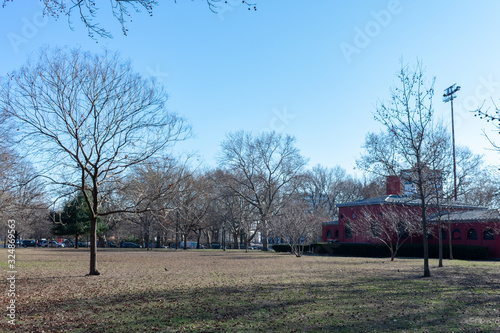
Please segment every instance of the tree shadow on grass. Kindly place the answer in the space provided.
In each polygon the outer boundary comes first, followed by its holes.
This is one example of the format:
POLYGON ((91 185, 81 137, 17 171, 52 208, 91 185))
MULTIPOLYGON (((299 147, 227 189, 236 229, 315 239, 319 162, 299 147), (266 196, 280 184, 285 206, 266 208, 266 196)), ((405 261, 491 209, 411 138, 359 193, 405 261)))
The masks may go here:
POLYGON ((424 330, 441 331, 474 331, 478 322, 484 323, 479 328, 491 331, 500 328, 500 322, 494 320, 495 310, 494 304, 499 304, 499 284, 493 285, 487 281, 476 281, 478 288, 474 288, 460 280, 448 284, 437 281, 400 276, 389 279, 378 279, 356 276, 350 281, 333 281, 320 282, 294 281, 283 283, 265 281, 237 286, 220 286, 177 289, 162 288, 153 290, 132 292, 118 292, 114 289, 100 291, 99 296, 87 295, 76 298, 51 302, 43 301, 34 301, 20 311, 19 329, 32 332, 70 331, 83 332, 165 332, 171 330, 199 332, 252 332, 261 330, 277 332, 328 331, 350 332, 371 330, 382 331, 424 330), (493 287, 487 295, 478 293, 479 288, 486 285, 493 287))

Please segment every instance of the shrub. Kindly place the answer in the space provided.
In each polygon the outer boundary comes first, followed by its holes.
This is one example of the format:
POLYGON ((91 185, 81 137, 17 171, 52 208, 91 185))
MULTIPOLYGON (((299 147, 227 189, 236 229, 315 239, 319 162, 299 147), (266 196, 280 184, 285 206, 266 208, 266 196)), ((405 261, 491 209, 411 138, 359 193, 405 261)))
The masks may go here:
MULTIPOLYGON (((454 259, 473 260, 486 260, 489 258, 488 253, 488 248, 486 247, 473 246, 459 245, 453 245, 452 247, 454 259)), ((423 257, 423 244, 403 244, 398 253, 398 257, 423 257)), ((439 258, 439 249, 438 245, 429 245, 429 258, 439 258)), ((443 245, 443 256, 444 260, 449 258, 449 245, 443 245)))
POLYGON ((275 252, 291 252, 291 248, 290 245, 286 244, 274 244, 273 243, 272 248, 275 252))
MULTIPOLYGON (((387 246, 382 244, 352 243, 315 243, 310 245, 311 251, 316 254, 339 255, 357 257, 390 257, 390 252, 387 246)), ((459 245, 453 245, 453 255, 455 259, 472 260, 488 260, 488 248, 484 247, 459 245)), ((397 257, 414 257, 423 258, 423 244, 405 244, 398 250, 397 257)), ((429 245, 429 258, 439 258, 438 245, 429 245)), ((449 248, 446 244, 443 248, 443 258, 449 258, 449 248)))

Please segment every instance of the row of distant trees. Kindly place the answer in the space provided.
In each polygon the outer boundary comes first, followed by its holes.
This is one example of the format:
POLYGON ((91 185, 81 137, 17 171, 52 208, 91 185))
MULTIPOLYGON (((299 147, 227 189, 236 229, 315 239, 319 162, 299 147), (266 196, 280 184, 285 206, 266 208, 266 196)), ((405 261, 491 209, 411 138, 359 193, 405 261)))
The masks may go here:
MULTIPOLYGON (((37 58, 31 59, 24 67, 2 78, 0 99, 2 119, 1 159, 1 212, 20 221, 19 233, 24 226, 35 233, 49 228, 36 224, 43 220, 64 225, 62 215, 75 216, 67 209, 74 203, 85 208, 89 228, 83 231, 90 236, 90 276, 99 274, 96 263, 98 228, 104 222, 111 231, 128 221, 141 229, 147 245, 158 230, 170 228, 183 239, 193 232, 210 238, 221 227, 235 234, 246 234, 246 242, 251 241, 257 231, 262 234, 264 251, 268 248, 268 237, 279 237, 291 243, 310 238, 319 229, 317 221, 335 219, 337 214, 336 204, 383 194, 383 176, 397 174, 402 170, 413 168, 417 176, 413 181, 422 205, 422 228, 425 235, 428 201, 432 196, 424 169, 442 170, 443 193, 449 193, 450 184, 450 153, 449 134, 444 126, 435 123, 432 102, 433 89, 425 86, 426 82, 420 67, 412 69, 402 65, 399 87, 395 87, 389 102, 379 104, 375 116, 386 128, 385 132, 367 135, 364 154, 358 162, 358 168, 380 177, 362 181, 349 176, 342 169, 317 166, 310 170, 306 169, 307 159, 301 155, 292 136, 272 132, 255 135, 244 131, 229 133, 221 145, 220 164, 218 170, 202 171, 187 160, 172 158, 173 144, 190 137, 191 128, 181 116, 165 111, 167 96, 162 87, 153 79, 143 77, 133 71, 131 64, 113 53, 93 54, 79 50, 42 49, 37 58), (54 211, 50 214, 46 213, 49 206, 54 211)), ((459 148, 459 175, 460 197, 476 204, 491 205, 498 190, 492 174, 481 166, 481 159, 465 148, 459 148)))
MULTIPOLYGON (((167 234, 177 242, 183 241, 185 247, 189 236, 203 238, 208 246, 221 238, 220 232, 224 230, 232 237, 234 246, 246 245, 255 240, 257 234, 267 234, 267 238, 277 238, 292 243, 319 240, 321 235, 321 222, 337 218, 336 203, 378 195, 382 192, 383 182, 356 180, 339 167, 331 169, 319 166, 307 171, 304 166, 305 159, 296 151, 295 155, 285 154, 278 148, 288 142, 289 147, 293 147, 293 137, 270 132, 253 138, 249 133, 237 132, 228 135, 224 145, 234 146, 234 138, 245 138, 248 150, 255 146, 255 142, 268 142, 263 150, 273 152, 268 160, 280 160, 279 164, 264 166, 266 159, 256 158, 254 167, 262 163, 259 168, 276 170, 266 175, 256 169, 236 170, 227 159, 232 153, 221 159, 221 167, 215 170, 195 171, 190 166, 189 161, 176 159, 153 159, 132 168, 122 188, 115 193, 112 205, 118 207, 123 206, 136 207, 136 211, 119 212, 98 221, 98 235, 105 244, 104 236, 117 236, 122 239, 134 234, 146 244, 153 243, 152 239, 160 240, 167 234), (294 175, 289 170, 292 161, 297 169, 294 175)), ((66 200, 61 210, 50 213, 54 233, 58 235, 71 235, 76 238, 89 233, 90 213, 81 192, 66 200)), ((242 162, 249 166, 248 157, 242 162)))

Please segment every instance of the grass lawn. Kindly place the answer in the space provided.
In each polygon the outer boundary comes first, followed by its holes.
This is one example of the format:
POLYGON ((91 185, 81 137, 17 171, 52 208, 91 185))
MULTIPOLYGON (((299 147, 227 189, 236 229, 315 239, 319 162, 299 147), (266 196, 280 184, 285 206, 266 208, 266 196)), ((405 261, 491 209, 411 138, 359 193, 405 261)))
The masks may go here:
MULTIPOLYGON (((445 268, 438 268, 435 260, 430 261, 432 278, 422 278, 423 264, 422 259, 396 259, 393 263, 386 259, 305 256, 300 258, 290 255, 253 251, 187 250, 156 250, 150 253, 143 250, 105 249, 98 253, 99 276, 87 277, 89 254, 86 249, 16 249, 17 286, 16 304, 17 316, 15 330, 8 323, 5 309, 0 322, 0 331, 35 332, 322 332, 500 332, 500 262, 444 261, 445 268)), ((4 310, 8 302, 6 281, 2 279, 1 303, 4 310)), ((7 270, 7 250, 0 267, 4 274, 7 270)))

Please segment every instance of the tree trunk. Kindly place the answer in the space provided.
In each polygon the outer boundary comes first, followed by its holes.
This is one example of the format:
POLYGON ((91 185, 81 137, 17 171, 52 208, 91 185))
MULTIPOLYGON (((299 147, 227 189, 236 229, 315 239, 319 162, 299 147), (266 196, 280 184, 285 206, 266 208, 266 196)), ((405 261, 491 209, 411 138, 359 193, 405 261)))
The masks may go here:
POLYGON ((79 236, 77 233, 75 236, 75 241, 74 248, 77 249, 78 249, 78 244, 79 236))
POLYGON ((441 223, 441 219, 439 215, 438 218, 438 235, 439 253, 439 262, 438 267, 443 267, 443 247, 442 236, 441 223))
POLYGON ((178 223, 176 222, 175 240, 175 248, 177 251, 179 244, 179 238, 178 223))
POLYGON ((427 228, 427 224, 425 211, 425 207, 422 207, 422 229, 423 235, 424 265, 424 277, 430 277, 429 260, 428 239, 427 228))
POLYGON ((234 249, 238 249, 239 248, 238 233, 239 232, 234 232, 233 235, 233 239, 234 249))
POLYGON ((269 234, 267 226, 267 222, 265 220, 261 222, 263 227, 262 229, 263 245, 262 251, 268 251, 268 238, 269 234))
POLYGON ((200 249, 200 241, 201 237, 202 229, 199 229, 198 232, 197 239, 197 243, 196 248, 199 249, 200 249))
POLYGON ((151 250, 150 249, 150 237, 149 232, 146 232, 145 237, 145 246, 147 251, 151 250))
POLYGON ((449 242, 449 259, 452 260, 453 260, 452 240, 452 226, 450 221, 449 220, 449 211, 448 214, 448 226, 449 238, 448 236, 449 242))
POLYGON ((100 274, 96 267, 97 242, 97 233, 96 235, 97 227, 97 217, 92 214, 91 218, 90 239, 90 271, 88 275, 100 275, 100 274))

